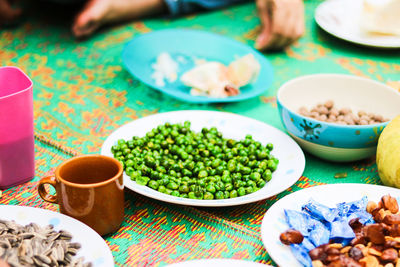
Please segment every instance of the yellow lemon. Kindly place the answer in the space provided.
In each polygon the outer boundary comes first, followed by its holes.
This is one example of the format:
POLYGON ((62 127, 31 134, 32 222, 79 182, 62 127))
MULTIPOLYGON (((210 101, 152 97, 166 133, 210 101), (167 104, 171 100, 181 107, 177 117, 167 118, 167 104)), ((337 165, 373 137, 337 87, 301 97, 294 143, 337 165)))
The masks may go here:
POLYGON ((378 168, 379 175, 384 185, 400 188, 400 116, 397 116, 385 127, 380 136, 378 142, 377 150, 376 161, 378 168))

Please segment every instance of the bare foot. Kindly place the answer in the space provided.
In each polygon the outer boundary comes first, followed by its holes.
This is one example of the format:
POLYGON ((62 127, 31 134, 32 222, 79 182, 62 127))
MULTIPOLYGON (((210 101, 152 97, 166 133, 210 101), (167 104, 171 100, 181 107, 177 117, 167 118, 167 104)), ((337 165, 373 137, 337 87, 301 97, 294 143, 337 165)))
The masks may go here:
POLYGON ((9 0, 0 0, 0 25, 7 24, 14 22, 14 20, 18 18, 22 12, 21 9, 14 9, 12 8, 9 0))
POLYGON ((75 20, 72 29, 73 32, 76 37, 84 37, 91 34, 101 26, 107 24, 130 20, 150 15, 161 13, 165 8, 163 0, 88 0, 82 11, 78 15, 75 20))

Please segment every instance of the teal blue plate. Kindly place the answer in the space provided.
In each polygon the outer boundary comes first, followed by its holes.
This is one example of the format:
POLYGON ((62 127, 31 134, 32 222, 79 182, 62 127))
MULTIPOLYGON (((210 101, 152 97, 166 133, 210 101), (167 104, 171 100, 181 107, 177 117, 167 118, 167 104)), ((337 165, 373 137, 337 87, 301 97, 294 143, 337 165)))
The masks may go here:
POLYGON ((125 46, 122 53, 122 59, 125 66, 130 73, 142 82, 151 87, 178 99, 188 102, 195 103, 230 102, 245 100, 259 95, 266 91, 271 84, 273 77, 273 70, 271 65, 267 59, 260 53, 249 46, 228 38, 212 33, 197 30, 177 29, 166 29, 152 32, 136 37, 125 46), (200 96, 194 96, 190 94, 190 88, 181 83, 179 79, 182 73, 194 66, 193 59, 204 59, 208 61, 218 61, 226 65, 233 61, 237 57, 243 56, 252 53, 261 66, 260 73, 256 81, 240 89, 241 94, 224 98, 219 98, 200 96), (158 55, 163 52, 169 53, 174 60, 180 57, 179 65, 178 78, 175 82, 171 83, 166 82, 165 86, 157 86, 152 76, 153 70, 151 66, 155 62, 158 55))

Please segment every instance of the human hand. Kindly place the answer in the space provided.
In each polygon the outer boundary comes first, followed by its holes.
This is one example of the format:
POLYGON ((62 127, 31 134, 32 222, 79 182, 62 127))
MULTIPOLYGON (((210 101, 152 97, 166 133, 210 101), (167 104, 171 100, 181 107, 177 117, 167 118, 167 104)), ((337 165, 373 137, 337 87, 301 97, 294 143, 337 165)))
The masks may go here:
POLYGON ((13 21, 19 17, 22 12, 20 8, 16 9, 12 8, 10 0, 0 0, 0 25, 12 23, 13 21))
POLYGON ((283 48, 289 45, 301 37, 304 33, 305 28, 304 23, 304 7, 303 0, 256 0, 257 7, 261 22, 262 29, 256 41, 255 47, 260 50, 275 50, 283 48))
POLYGON ((0 260, 0 267, 10 267, 9 264, 1 259, 0 260))

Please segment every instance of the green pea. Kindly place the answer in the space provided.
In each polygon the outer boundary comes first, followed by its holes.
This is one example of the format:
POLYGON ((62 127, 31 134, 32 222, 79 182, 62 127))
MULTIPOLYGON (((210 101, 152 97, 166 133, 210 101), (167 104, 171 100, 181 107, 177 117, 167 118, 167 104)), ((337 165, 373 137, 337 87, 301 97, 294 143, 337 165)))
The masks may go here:
POLYGON ((268 167, 271 171, 275 171, 277 168, 277 163, 275 161, 271 160, 269 160, 268 163, 267 167, 268 165, 268 167))
POLYGON ((232 159, 233 160, 229 160, 227 167, 227 168, 230 172, 234 172, 236 169, 236 165, 237 167, 236 161, 232 159))
POLYGON ((159 183, 157 181, 151 180, 150 182, 149 180, 148 186, 155 190, 157 190, 159 186, 159 183))
POLYGON ((211 170, 207 170, 209 175, 212 176, 217 174, 217 170, 215 169, 209 169, 211 170))
POLYGON ((273 149, 273 144, 272 143, 268 143, 266 146, 266 148, 270 151, 274 150, 273 149))
POLYGON ((136 183, 138 183, 140 185, 147 185, 147 184, 149 181, 151 179, 145 176, 140 176, 136 178, 136 183))
POLYGON ((208 192, 207 191, 204 195, 204 199, 209 200, 210 200, 214 199, 214 195, 212 193, 208 192))
POLYGON ((235 140, 229 139, 229 141, 228 139, 226 143, 229 148, 235 147, 234 146, 236 142, 235 140))
POLYGON ((246 182, 246 185, 252 187, 256 187, 256 182, 252 181, 254 180, 250 180, 246 182))
POLYGON ((174 182, 170 182, 167 184, 167 188, 174 190, 178 189, 178 184, 174 182))
POLYGON ((125 140, 121 139, 120 138, 117 142, 118 145, 120 146, 124 144, 125 144, 125 140))
POLYGON ((228 191, 224 191, 224 199, 228 199, 230 197, 230 193, 228 191))
POLYGON ((249 163, 249 158, 246 156, 242 157, 239 159, 239 161, 240 163, 244 165, 247 165, 248 161, 249 163))
POLYGON ((166 190, 165 186, 161 185, 158 187, 158 191, 162 193, 165 193, 166 191, 166 190))
POLYGON ((236 190, 235 189, 231 191, 230 192, 230 198, 234 198, 237 197, 238 194, 236 190))
POLYGON ((180 197, 184 198, 188 198, 188 194, 184 193, 182 193, 181 192, 180 197))
POLYGON ((233 189, 233 185, 230 183, 226 183, 225 186, 225 190, 230 191, 233 189))
POLYGON ((266 169, 264 173, 263 172, 263 177, 265 181, 270 181, 272 178, 272 173, 270 169, 266 169))
POLYGON ((205 180, 203 179, 198 179, 197 181, 197 185, 201 186, 199 187, 204 187, 206 184, 205 180))
POLYGON ((257 184, 259 188, 261 188, 265 186, 266 182, 262 180, 258 183, 257 184))
POLYGON ((261 174, 257 172, 254 172, 250 174, 250 179, 254 181, 255 181, 261 178, 261 174))
POLYGON ((179 197, 180 195, 179 191, 175 190, 173 191, 172 191, 171 195, 174 196, 179 197))
POLYGON ((171 195, 173 191, 173 190, 166 188, 165 193, 169 195, 171 195))
POLYGON ((183 169, 182 172, 182 174, 185 176, 189 176, 190 177, 194 174, 189 170, 187 169, 183 169))
POLYGON ((225 184, 221 181, 217 181, 215 185, 216 190, 220 191, 224 191, 225 189, 225 184))
POLYGON ((258 160, 262 160, 267 158, 269 153, 269 151, 267 150, 260 150, 258 151, 257 151, 256 155, 258 160))
POLYGON ((216 172, 218 175, 222 175, 225 169, 225 167, 223 166, 219 166, 216 168, 216 172))
POLYGON ((131 167, 126 167, 126 171, 125 169, 127 175, 130 176, 131 176, 132 172, 134 172, 134 169, 131 167))
POLYGON ((196 196, 194 192, 189 192, 188 195, 189 198, 192 199, 196 199, 196 196))
POLYGON ((246 191, 244 187, 239 187, 237 191, 239 196, 244 196, 246 193, 246 191))
POLYGON ((206 186, 206 190, 211 193, 215 193, 216 191, 216 189, 214 185, 210 184, 206 186))
POLYGON ((187 193, 191 190, 189 190, 189 186, 188 186, 184 184, 183 184, 179 186, 179 192, 183 193, 187 193))
POLYGON ((251 173, 251 169, 248 167, 244 167, 239 171, 243 174, 250 174, 251 173))
POLYGON ((232 181, 231 177, 228 175, 223 175, 221 178, 222 182, 227 183, 231 183, 232 181))
POLYGON ((193 184, 189 186, 189 188, 190 192, 194 192, 195 190, 195 185, 193 184))
POLYGON ((198 178, 204 178, 208 176, 208 174, 206 170, 201 170, 198 175, 198 178))
POLYGON ((224 193, 221 191, 217 191, 215 195, 216 199, 224 199, 224 193))

